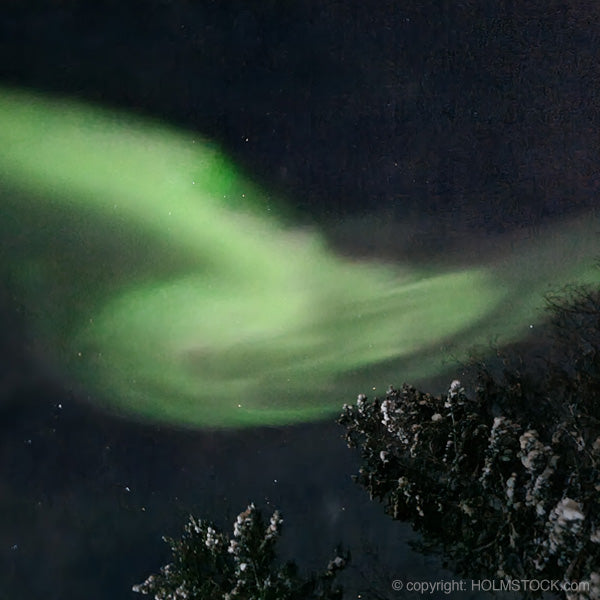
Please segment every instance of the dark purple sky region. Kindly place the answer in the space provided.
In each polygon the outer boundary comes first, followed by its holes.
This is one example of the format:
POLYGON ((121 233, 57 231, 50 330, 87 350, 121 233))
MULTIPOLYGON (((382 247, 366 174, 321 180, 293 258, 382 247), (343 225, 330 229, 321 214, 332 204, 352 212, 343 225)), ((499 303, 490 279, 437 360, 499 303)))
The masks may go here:
POLYGON ((254 173, 285 192, 302 211, 335 215, 391 206, 398 215, 434 215, 449 228, 458 218, 477 229, 499 231, 592 205, 598 190, 599 139, 600 9, 592 2, 559 1, 439 2, 211 2, 169 1, 80 3, 68 0, 36 3, 9 2, 0 19, 1 80, 56 91, 155 115, 217 138, 254 173))

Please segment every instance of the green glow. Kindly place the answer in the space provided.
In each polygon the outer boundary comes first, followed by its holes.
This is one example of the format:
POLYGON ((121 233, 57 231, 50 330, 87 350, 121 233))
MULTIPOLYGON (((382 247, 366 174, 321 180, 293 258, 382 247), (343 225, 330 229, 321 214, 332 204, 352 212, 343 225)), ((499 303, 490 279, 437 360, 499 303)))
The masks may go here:
POLYGON ((524 242, 500 257, 474 265, 438 264, 423 271, 408 264, 388 265, 345 261, 331 253, 318 233, 292 230, 283 215, 273 216, 274 202, 206 140, 158 124, 70 102, 5 90, 0 95, 0 204, 2 208, 0 272, 11 293, 24 308, 39 354, 71 382, 92 394, 95 400, 122 414, 192 426, 230 426, 284 423, 319 418, 339 411, 340 404, 374 383, 414 381, 437 374, 450 349, 456 356, 500 331, 506 341, 522 335, 547 286, 596 277, 592 259, 599 252, 594 227, 580 222, 548 232, 537 241, 524 242))

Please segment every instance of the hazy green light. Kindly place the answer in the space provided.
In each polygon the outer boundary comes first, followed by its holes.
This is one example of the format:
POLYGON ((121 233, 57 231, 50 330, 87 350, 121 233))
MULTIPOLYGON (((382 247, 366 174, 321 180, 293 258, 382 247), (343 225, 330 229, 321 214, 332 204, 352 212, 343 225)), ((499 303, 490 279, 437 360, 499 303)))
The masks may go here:
POLYGON ((3 253, 0 268, 11 293, 24 306, 41 355, 59 369, 65 378, 92 392, 97 400, 122 413, 188 425, 220 426, 288 422, 316 418, 339 410, 340 404, 378 378, 413 381, 439 372, 443 345, 459 352, 501 330, 506 340, 519 335, 546 285, 595 276, 589 254, 599 250, 592 230, 576 228, 553 231, 539 242, 528 244, 503 261, 460 268, 433 267, 426 273, 404 265, 352 264, 331 254, 317 234, 295 231, 271 214, 268 196, 247 179, 214 146, 197 136, 74 103, 5 90, 0 96, 0 167, 3 253))

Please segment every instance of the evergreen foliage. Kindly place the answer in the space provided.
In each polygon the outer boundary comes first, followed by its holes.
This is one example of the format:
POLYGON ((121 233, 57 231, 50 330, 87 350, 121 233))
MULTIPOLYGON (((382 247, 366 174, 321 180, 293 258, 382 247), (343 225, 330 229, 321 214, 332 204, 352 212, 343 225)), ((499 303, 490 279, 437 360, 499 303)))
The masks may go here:
POLYGON ((374 499, 381 501, 392 518, 407 521, 423 534, 422 548, 439 548, 459 575, 471 577, 494 577, 509 580, 560 580, 565 596, 571 600, 590 600, 600 598, 600 291, 579 286, 547 299, 552 335, 551 351, 536 368, 519 358, 504 356, 500 375, 482 361, 474 363, 477 383, 473 397, 468 396, 458 380, 453 381, 446 395, 436 396, 422 392, 406 384, 399 389, 390 388, 383 400, 359 395, 355 405, 345 405, 340 422, 346 429, 347 445, 361 449, 362 465, 356 479, 374 499), (571 582, 585 582, 577 592, 565 591, 571 582))
POLYGON ((283 521, 278 511, 274 512, 267 525, 260 512, 252 503, 246 510, 238 515, 234 524, 233 538, 217 530, 212 523, 196 519, 191 515, 180 539, 164 538, 171 546, 172 562, 161 568, 159 574, 149 576, 144 583, 134 586, 133 591, 152 596, 155 600, 342 600, 342 588, 333 584, 336 574, 346 566, 349 556, 343 553, 332 560, 324 573, 303 578, 299 575, 296 564, 292 562, 277 567, 275 547, 283 521))

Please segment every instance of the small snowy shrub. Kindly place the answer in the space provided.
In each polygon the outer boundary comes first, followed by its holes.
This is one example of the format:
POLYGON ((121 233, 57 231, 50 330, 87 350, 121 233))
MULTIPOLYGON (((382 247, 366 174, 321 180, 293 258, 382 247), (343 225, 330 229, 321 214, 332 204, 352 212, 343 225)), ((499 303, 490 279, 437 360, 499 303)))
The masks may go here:
POLYGON ((236 517, 232 537, 220 532, 210 523, 198 520, 191 516, 180 539, 176 540, 165 538, 172 550, 172 562, 161 568, 160 573, 149 577, 144 583, 134 586, 133 591, 152 596, 156 600, 338 600, 342 599, 342 589, 334 584, 335 574, 346 566, 348 555, 337 556, 330 562, 325 572, 317 576, 301 578, 294 563, 289 562, 281 566, 276 565, 275 544, 281 532, 282 520, 278 511, 274 512, 267 524, 253 504, 236 517))

